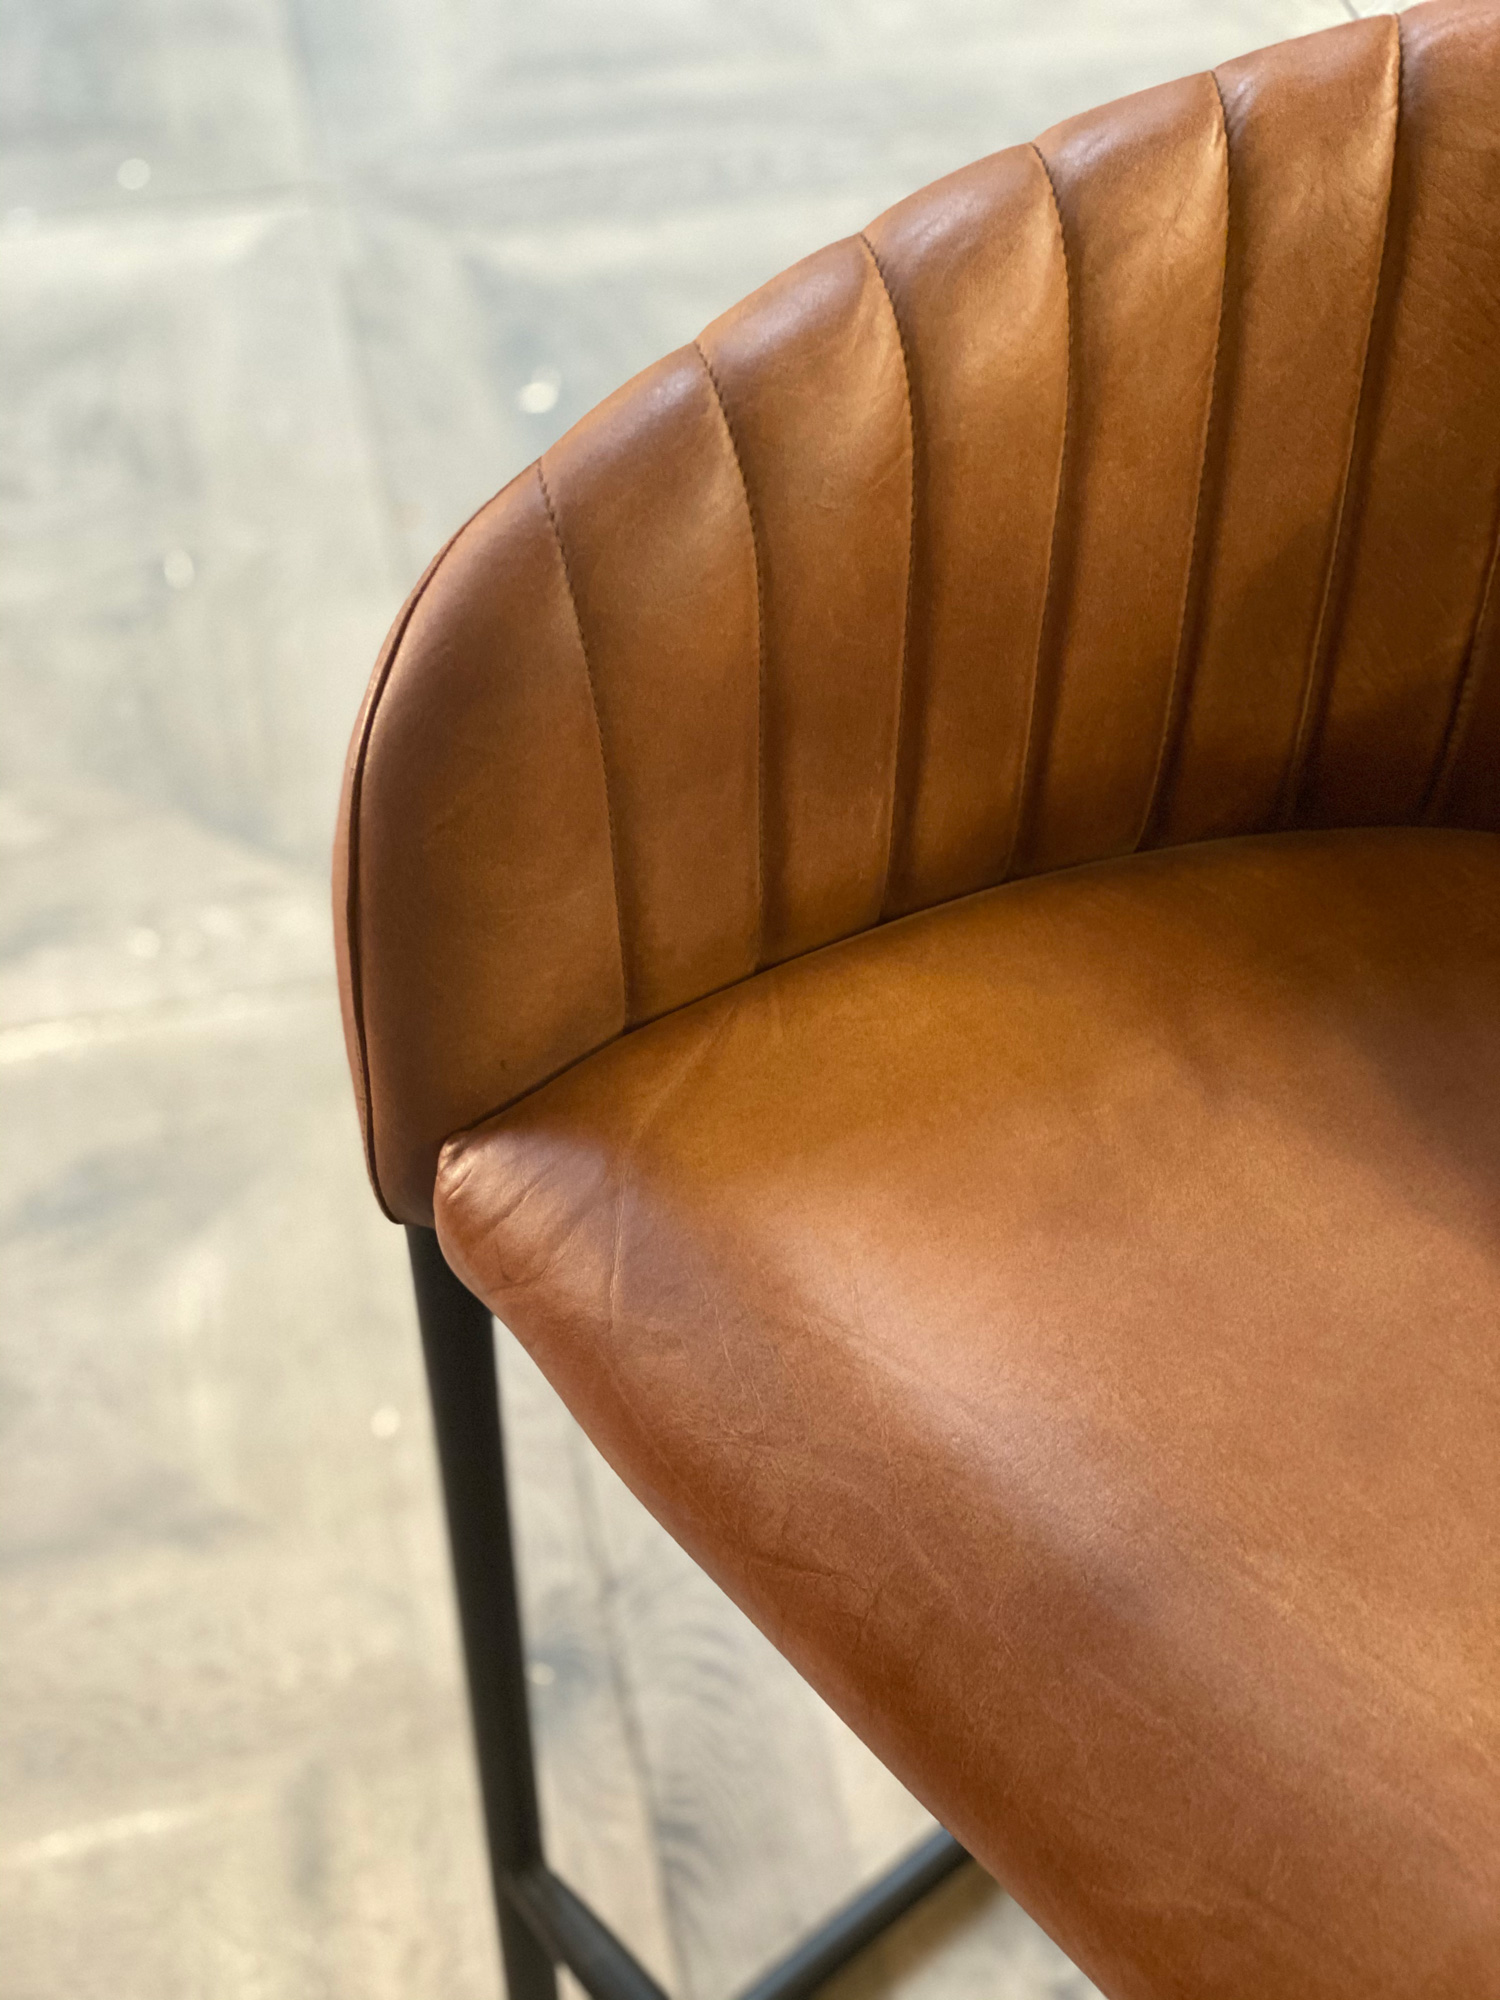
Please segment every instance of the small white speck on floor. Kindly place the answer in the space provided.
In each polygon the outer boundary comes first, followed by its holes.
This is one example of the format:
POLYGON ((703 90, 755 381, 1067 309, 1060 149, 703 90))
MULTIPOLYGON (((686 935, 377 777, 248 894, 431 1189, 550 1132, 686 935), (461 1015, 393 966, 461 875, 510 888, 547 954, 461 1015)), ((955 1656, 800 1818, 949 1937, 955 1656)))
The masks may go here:
POLYGON ((191 554, 183 548, 175 548, 167 552, 163 560, 163 572, 166 582, 172 589, 181 591, 190 588, 195 579, 196 567, 191 554))
POLYGON ((558 402, 561 384, 560 374, 553 368, 541 368, 521 387, 516 396, 517 407, 525 414, 540 415, 550 412, 558 402))
POLYGON ((400 1429, 401 1419, 399 1410, 389 1405, 382 1405, 373 1412, 370 1418, 370 1431, 375 1438, 384 1440, 394 1437, 400 1429))
POLYGON ((99 1849, 170 1833, 203 1816, 207 1809, 203 1802, 184 1806, 152 1808, 64 1829, 9 1849, 0 1859, 0 1866, 25 1867, 68 1861, 99 1849))
POLYGON ((131 192, 140 191, 150 182, 151 168, 147 161, 138 157, 131 157, 123 161, 116 170, 116 181, 121 188, 131 192))

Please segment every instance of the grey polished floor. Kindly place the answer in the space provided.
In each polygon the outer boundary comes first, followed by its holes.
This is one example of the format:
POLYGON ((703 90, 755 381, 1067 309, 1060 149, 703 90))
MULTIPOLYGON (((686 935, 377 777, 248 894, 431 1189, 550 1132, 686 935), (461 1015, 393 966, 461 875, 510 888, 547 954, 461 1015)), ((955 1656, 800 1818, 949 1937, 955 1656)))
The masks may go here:
MULTIPOLYGON (((0 655, 0 1088, 4 1088, 0 1337, 0 1992, 35 2000, 482 2000, 499 1992, 402 1245, 365 1192, 333 996, 324 868, 343 742, 384 625, 436 543, 598 397, 777 269, 931 177, 1098 100, 1345 15, 1335 0, 575 0, 5 0, 0 22, 3 651, 0 655)), ((504 1343, 548 1820, 559 1859, 678 1993, 715 2000, 926 1823, 920 1812, 624 1495, 511 1342, 504 1343)), ((997 1890, 965 1876, 840 1982, 840 1994, 1071 2000, 1094 1990, 997 1890)))

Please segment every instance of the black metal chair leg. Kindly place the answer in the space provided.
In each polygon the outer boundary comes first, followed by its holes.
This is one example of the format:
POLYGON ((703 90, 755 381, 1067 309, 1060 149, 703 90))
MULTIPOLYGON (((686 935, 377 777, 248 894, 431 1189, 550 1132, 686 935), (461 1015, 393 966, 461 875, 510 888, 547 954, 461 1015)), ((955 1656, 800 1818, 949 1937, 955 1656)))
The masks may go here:
POLYGON ((448 1267, 433 1230, 412 1227, 407 1232, 446 1511, 492 1876, 509 2000, 557 2000, 557 1983, 551 1957, 511 1899, 510 1884, 542 1864, 540 1823, 506 1485, 492 1317, 448 1267))

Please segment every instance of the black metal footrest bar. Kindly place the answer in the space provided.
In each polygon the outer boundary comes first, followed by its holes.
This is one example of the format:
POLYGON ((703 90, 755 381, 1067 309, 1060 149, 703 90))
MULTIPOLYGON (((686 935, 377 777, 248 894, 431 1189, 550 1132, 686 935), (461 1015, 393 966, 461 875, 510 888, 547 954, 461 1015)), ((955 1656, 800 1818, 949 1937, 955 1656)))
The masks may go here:
MULTIPOLYGON (((941 1829, 919 1845, 874 1883, 861 1892, 744 1990, 738 2000, 808 2000, 828 1979, 964 1863, 968 1853, 941 1829)), ((661 1987, 576 1893, 542 1864, 507 1879, 504 1892, 512 1906, 556 1964, 567 1966, 593 2000, 669 2000, 661 1987)))
POLYGON ((739 2000, 804 2000, 970 1858, 964 1848, 945 1831, 939 1829, 907 1854, 884 1875, 852 1899, 742 1993, 739 2000))

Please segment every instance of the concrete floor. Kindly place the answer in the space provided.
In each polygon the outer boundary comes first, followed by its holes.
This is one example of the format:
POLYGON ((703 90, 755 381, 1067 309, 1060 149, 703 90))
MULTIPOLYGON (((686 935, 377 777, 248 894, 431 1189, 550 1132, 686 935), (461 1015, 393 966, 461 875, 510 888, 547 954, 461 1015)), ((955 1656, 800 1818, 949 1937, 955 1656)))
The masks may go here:
MULTIPOLYGON (((3 650, 0 654, 0 1088, 4 1088, 0 1334, 0 1991, 25 2000, 485 2000, 499 1992, 403 1250, 365 1190, 332 993, 325 860, 343 743, 380 635, 414 574, 448 531, 601 395, 785 264, 933 176, 1100 99, 1344 17, 1335 0, 752 0, 10 0, 0 18, 3 650)), ((926 1823, 917 1809, 627 1499, 515 1348, 504 1342, 549 1824, 558 1858, 680 1994, 715 2000, 926 1823)), ((1093 1990, 1001 1894, 966 1876, 839 1983, 840 1994, 1074 2000, 1093 1990)))

